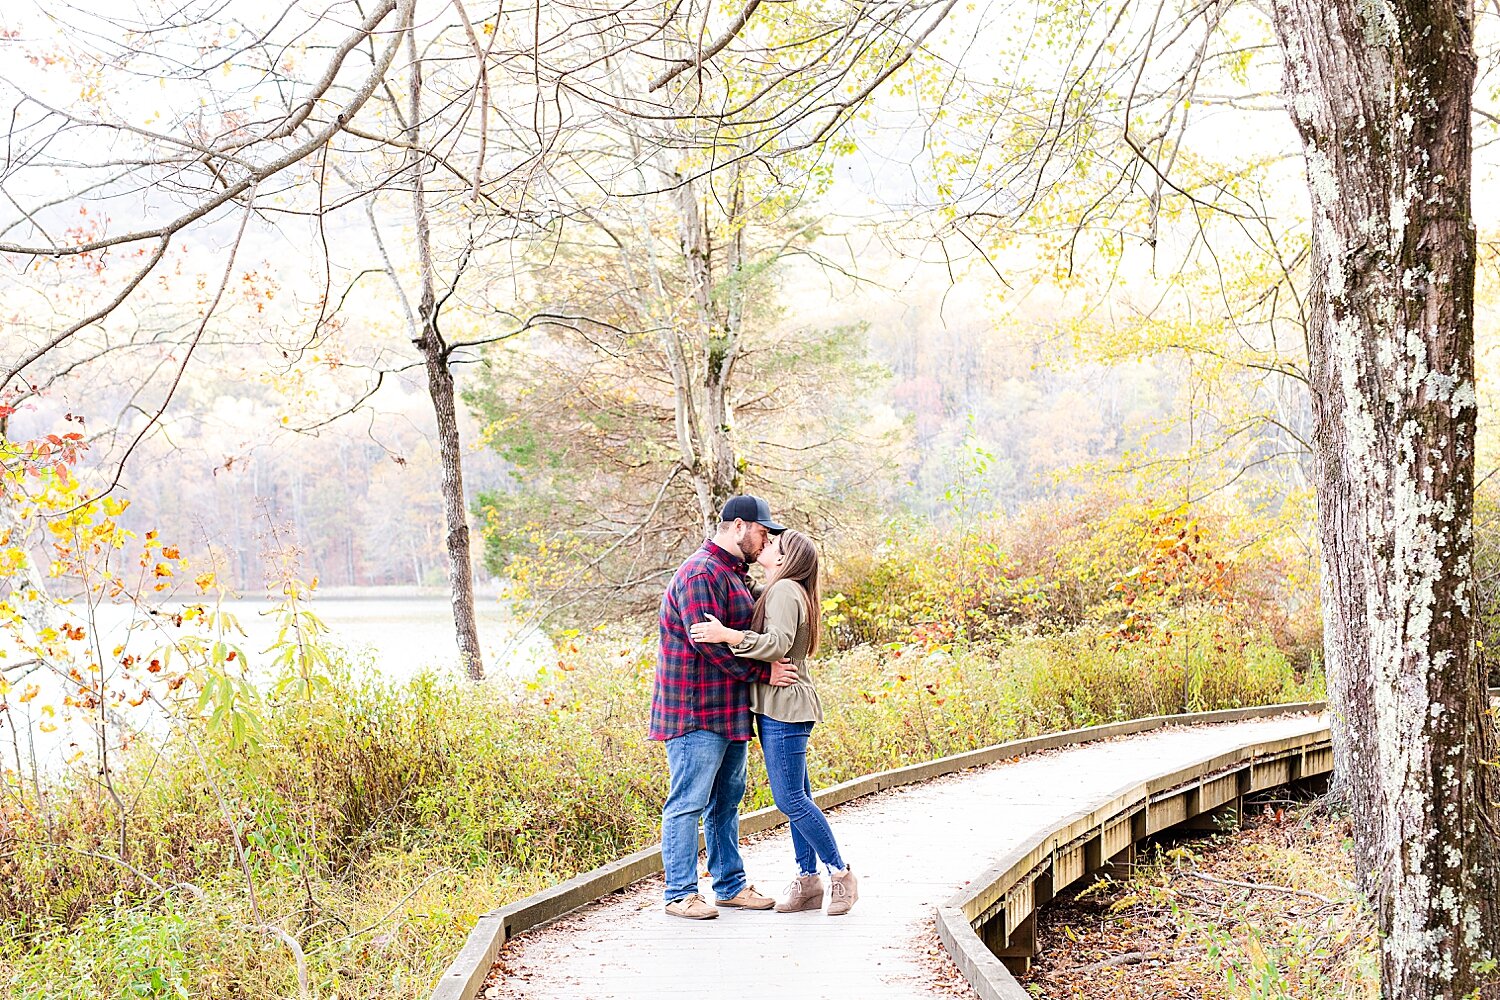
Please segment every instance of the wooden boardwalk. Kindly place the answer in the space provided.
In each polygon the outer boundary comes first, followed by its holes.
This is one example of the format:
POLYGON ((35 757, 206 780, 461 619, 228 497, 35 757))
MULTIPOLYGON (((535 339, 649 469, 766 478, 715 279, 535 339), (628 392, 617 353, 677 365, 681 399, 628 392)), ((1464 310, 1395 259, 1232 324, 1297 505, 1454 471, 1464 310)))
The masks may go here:
MULTIPOLYGON (((480 996, 516 1000, 656 1000, 724 996, 874 1000, 920 996, 975 996, 941 952, 934 957, 933 911, 994 860, 1058 818, 1104 805, 1119 788, 1255 743, 1313 732, 1327 724, 1315 716, 1293 716, 1220 725, 1170 729, 1031 756, 880 793, 837 808, 829 815, 844 855, 860 877, 860 900, 850 915, 832 919, 819 912, 788 914, 723 910, 717 920, 690 923, 663 914, 660 876, 646 880, 507 944, 480 996)), ((755 839, 744 851, 748 874, 762 892, 774 896, 796 871, 785 826, 755 839)))

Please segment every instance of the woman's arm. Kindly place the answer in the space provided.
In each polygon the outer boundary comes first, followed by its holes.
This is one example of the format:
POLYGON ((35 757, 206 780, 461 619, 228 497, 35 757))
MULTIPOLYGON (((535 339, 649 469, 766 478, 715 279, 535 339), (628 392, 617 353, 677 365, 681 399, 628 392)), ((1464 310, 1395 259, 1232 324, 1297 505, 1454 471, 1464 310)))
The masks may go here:
POLYGON ((716 620, 695 624, 690 628, 694 642, 721 642, 729 644, 731 652, 740 657, 770 662, 779 661, 791 648, 806 607, 800 587, 790 582, 782 586, 774 586, 766 598, 766 614, 763 632, 729 629, 716 620))
POLYGON ((746 632, 729 628, 711 614, 705 614, 706 620, 690 626, 690 637, 695 643, 722 644, 735 645, 743 641, 746 632))

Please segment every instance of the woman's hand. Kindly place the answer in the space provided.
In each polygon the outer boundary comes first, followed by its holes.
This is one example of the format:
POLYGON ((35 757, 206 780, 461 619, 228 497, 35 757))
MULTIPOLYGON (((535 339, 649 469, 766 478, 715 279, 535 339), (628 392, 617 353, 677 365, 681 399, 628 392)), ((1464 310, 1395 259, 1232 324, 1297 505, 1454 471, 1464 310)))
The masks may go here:
POLYGON ((743 640, 744 636, 743 632, 727 628, 716 618, 710 614, 706 615, 707 621, 693 624, 690 628, 690 635, 693 641, 699 643, 727 643, 731 645, 737 644, 743 640))

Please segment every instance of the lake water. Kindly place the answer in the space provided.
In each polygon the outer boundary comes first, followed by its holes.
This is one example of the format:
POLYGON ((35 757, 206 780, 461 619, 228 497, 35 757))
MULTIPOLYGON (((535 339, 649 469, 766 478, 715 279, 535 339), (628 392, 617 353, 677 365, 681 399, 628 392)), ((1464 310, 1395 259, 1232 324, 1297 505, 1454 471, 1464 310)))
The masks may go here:
MULTIPOLYGON (((308 606, 329 628, 332 641, 356 654, 368 653, 380 675, 396 680, 406 679, 425 669, 461 676, 451 605, 446 597, 420 596, 368 596, 364 597, 319 597, 308 606)), ((546 635, 535 629, 524 632, 505 604, 494 598, 475 600, 483 664, 488 674, 528 675, 552 658, 553 648, 546 635)), ((241 600, 225 606, 236 615, 249 637, 241 642, 249 655, 269 647, 276 639, 276 621, 268 615, 273 606, 269 601, 241 600)))
MULTIPOLYGON (((388 679, 399 682, 426 670, 462 678, 450 604, 445 596, 374 593, 357 596, 319 596, 307 606, 329 628, 328 640, 388 679)), ((37 669, 13 686, 9 696, 11 711, 0 716, 0 743, 7 763, 15 758, 12 740, 19 740, 20 756, 47 772, 81 748, 94 745, 95 735, 85 720, 66 721, 63 703, 64 681, 47 671, 37 669), (32 684, 39 689, 24 705, 18 700, 32 684), (52 706, 55 714, 43 713, 44 706, 52 706)), ((479 638, 487 676, 529 676, 556 658, 551 639, 537 629, 524 629, 500 598, 476 598, 479 638)), ((253 678, 260 675, 271 657, 264 652, 276 641, 278 627, 270 600, 243 599, 225 603, 224 610, 234 614, 246 635, 231 640, 243 650, 253 678)), ((130 632, 128 609, 106 606, 98 613, 99 645, 106 654, 128 638, 130 652, 148 655, 159 640, 147 631, 130 632)), ((131 714, 131 722, 151 730, 153 724, 138 709, 131 714)), ((22 657, 10 649, 10 663, 22 657)))

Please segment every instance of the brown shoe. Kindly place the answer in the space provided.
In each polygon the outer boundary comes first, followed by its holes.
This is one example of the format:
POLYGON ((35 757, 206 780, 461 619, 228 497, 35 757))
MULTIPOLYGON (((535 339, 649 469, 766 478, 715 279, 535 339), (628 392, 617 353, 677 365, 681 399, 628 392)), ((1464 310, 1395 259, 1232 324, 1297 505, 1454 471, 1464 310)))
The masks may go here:
POLYGON ((787 886, 783 898, 777 901, 774 909, 778 912, 796 912, 819 909, 823 906, 824 890, 822 880, 816 873, 809 875, 800 875, 787 886))
POLYGON ((769 910, 776 904, 773 899, 760 895, 753 886, 748 885, 735 896, 729 899, 716 899, 716 903, 720 906, 753 910, 769 910))
POLYGON ((669 915, 687 919, 703 920, 716 918, 719 914, 718 910, 711 905, 700 895, 696 894, 665 904, 665 912, 669 915))
POLYGON ((829 883, 830 899, 827 911, 828 916, 836 916, 848 913, 858 898, 858 882, 850 867, 846 867, 842 873, 831 874, 829 883))

